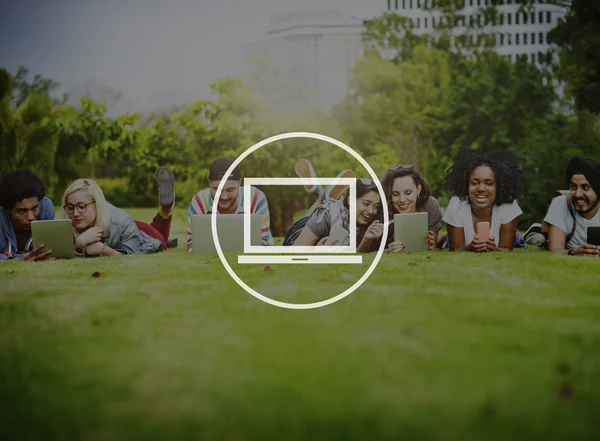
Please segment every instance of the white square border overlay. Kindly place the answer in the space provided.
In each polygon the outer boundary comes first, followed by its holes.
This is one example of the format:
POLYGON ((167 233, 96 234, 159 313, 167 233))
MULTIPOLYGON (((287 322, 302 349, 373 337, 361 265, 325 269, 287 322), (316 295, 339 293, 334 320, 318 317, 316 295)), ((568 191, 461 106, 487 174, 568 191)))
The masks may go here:
POLYGON ((356 253, 356 178, 248 178, 244 178, 244 243, 244 254, 299 254, 303 253, 316 254, 356 253), (349 224, 350 244, 346 246, 263 246, 262 245, 252 246, 251 241, 251 187, 260 185, 269 186, 283 186, 304 185, 309 182, 315 185, 348 185, 350 190, 349 201, 349 224))

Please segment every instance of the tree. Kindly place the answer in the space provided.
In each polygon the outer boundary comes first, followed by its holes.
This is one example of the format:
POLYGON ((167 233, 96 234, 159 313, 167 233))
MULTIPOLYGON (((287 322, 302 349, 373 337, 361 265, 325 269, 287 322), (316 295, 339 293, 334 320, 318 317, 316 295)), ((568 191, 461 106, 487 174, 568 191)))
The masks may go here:
POLYGON ((29 95, 46 95, 50 97, 52 103, 57 105, 66 103, 67 95, 64 93, 61 99, 52 98, 50 94, 59 87, 59 84, 53 80, 45 78, 38 74, 34 76, 30 83, 27 79, 31 70, 23 66, 20 66, 15 74, 12 78, 11 87, 13 94, 14 106, 17 108, 23 104, 29 95))
POLYGON ((143 151, 140 147, 139 139, 140 131, 134 127, 139 116, 135 114, 126 114, 113 119, 106 116, 107 108, 104 103, 97 103, 85 97, 80 100, 80 108, 75 112, 64 112, 61 117, 53 118, 45 118, 42 123, 44 127, 62 137, 74 139, 85 148, 87 160, 90 166, 90 177, 95 179, 97 161, 101 158, 106 158, 123 163, 132 160, 138 160, 143 158, 143 151))
POLYGON ((44 92, 36 91, 27 93, 22 101, 13 99, 15 83, 14 79, 6 69, 0 69, 0 156, 2 160, 0 166, 0 173, 2 173, 20 168, 27 168, 38 174, 51 192, 58 180, 55 169, 56 152, 59 139, 55 133, 44 126, 43 121, 55 114, 55 109, 51 99, 44 92), (18 106, 14 104, 21 102, 18 106))
POLYGON ((442 103, 450 82, 449 55, 436 49, 427 49, 423 44, 414 48, 409 59, 397 63, 383 59, 379 53, 370 51, 356 64, 352 81, 353 95, 335 109, 335 113, 346 134, 353 144, 361 147, 362 155, 383 174, 390 164, 409 163, 426 167, 427 159, 431 152, 431 140, 427 127, 430 112, 442 103))
POLYGON ((428 35, 419 35, 414 32, 415 25, 410 18, 404 17, 394 13, 388 12, 379 17, 368 21, 363 34, 363 39, 367 48, 380 54, 381 58, 393 61, 395 64, 410 58, 415 47, 422 44, 428 45, 432 42, 432 37, 428 35))
POLYGON ((596 0, 573 0, 564 19, 548 34, 548 40, 561 48, 558 72, 559 78, 567 83, 567 92, 574 98, 576 111, 586 109, 596 114, 600 114, 600 45, 600 33, 597 28, 600 21, 600 3, 596 0))

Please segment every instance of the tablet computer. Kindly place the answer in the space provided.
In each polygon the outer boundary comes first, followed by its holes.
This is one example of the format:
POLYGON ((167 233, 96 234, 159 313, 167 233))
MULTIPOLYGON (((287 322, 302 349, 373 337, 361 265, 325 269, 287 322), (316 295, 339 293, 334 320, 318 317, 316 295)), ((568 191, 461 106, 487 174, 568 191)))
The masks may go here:
POLYGON ((588 227, 587 232, 587 244, 593 245, 600 246, 600 227, 588 227))
POLYGON ((33 221, 31 224, 31 229, 34 248, 40 244, 44 244, 43 250, 53 250, 49 258, 66 259, 75 258, 74 247, 74 241, 73 224, 70 219, 58 219, 56 220, 33 221))
POLYGON ((427 212, 418 212, 414 213, 399 213, 394 215, 394 235, 395 241, 401 242, 405 245, 404 252, 415 252, 428 251, 427 233, 428 229, 428 216, 427 212))

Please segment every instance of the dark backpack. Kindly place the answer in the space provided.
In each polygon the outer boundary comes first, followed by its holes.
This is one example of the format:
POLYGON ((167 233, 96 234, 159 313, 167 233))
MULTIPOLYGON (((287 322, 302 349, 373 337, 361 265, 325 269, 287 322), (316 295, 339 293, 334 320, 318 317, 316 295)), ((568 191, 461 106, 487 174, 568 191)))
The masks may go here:
MULTIPOLYGON (((573 219, 573 226, 571 232, 566 236, 565 245, 571 240, 575 232, 576 226, 575 210, 572 201, 570 193, 565 194, 567 209, 569 213, 573 219)), ((548 239, 549 225, 542 220, 541 225, 542 234, 546 240, 539 246, 549 251, 549 243, 548 239)), ((558 192, 560 196, 564 192, 558 192)))

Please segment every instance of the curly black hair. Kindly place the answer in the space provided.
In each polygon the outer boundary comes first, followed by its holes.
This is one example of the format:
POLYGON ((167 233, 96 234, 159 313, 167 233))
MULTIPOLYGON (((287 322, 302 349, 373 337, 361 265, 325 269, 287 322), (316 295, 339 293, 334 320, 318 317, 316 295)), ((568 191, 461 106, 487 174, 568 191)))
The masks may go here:
POLYGON ((500 205, 511 203, 522 195, 525 187, 525 175, 518 157, 507 151, 486 152, 471 148, 462 148, 454 158, 452 166, 447 170, 446 183, 453 195, 457 196, 462 200, 468 199, 470 178, 473 171, 480 166, 488 166, 493 170, 496 180, 496 194, 495 205, 500 205))
POLYGON ((421 185, 421 190, 418 198, 416 202, 416 210, 422 210, 431 195, 430 186, 414 166, 400 166, 396 167, 390 168, 384 176, 382 180, 382 186, 384 190, 388 206, 390 218, 393 218, 394 214, 394 209, 392 199, 392 191, 395 179, 410 176, 413 180, 416 186, 421 185))
POLYGON ((29 170, 24 169, 20 169, 15 171, 5 173, 0 182, 0 205, 6 210, 12 210, 17 203, 26 198, 37 197, 40 202, 44 198, 46 189, 40 178, 34 173, 29 170))

